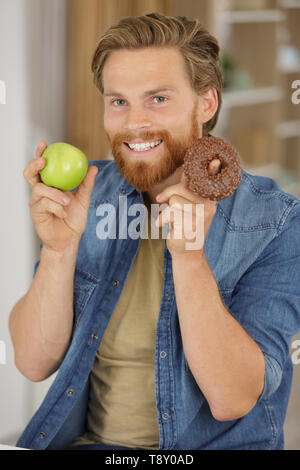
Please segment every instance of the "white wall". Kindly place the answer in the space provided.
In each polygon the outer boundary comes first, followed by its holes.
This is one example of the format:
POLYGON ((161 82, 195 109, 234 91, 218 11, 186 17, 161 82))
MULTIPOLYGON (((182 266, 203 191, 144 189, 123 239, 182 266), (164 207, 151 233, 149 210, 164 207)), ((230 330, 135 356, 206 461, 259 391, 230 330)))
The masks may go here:
POLYGON ((40 139, 44 139, 49 143, 65 139, 65 88, 66 0, 0 0, 0 79, 6 86, 1 85, 2 94, 0 102, 0 149, 1 173, 0 196, 1 209, 0 252, 0 342, 2 354, 0 358, 0 443, 11 443, 26 424, 39 405, 51 382, 52 378, 40 384, 32 384, 15 369, 11 342, 8 331, 8 318, 10 310, 16 302, 27 290, 31 282, 34 263, 38 254, 38 243, 30 217, 28 204, 30 192, 23 177, 23 171, 27 163, 35 154, 35 149, 40 139), (3 88, 7 99, 3 100, 3 88), (6 358, 2 357, 4 348, 6 353, 6 358))

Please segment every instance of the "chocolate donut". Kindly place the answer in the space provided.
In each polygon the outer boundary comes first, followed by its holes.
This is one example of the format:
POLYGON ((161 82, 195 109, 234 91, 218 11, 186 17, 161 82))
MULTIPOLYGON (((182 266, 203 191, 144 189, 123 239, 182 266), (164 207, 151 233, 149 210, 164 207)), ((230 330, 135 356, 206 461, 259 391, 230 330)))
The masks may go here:
POLYGON ((242 170, 239 156, 235 149, 228 143, 220 138, 212 136, 204 136, 193 143, 193 144, 187 151, 184 158, 183 170, 185 175, 188 189, 198 194, 202 197, 214 201, 218 201, 230 196, 237 188, 242 178, 242 170), (212 176, 208 174, 209 163, 215 159, 219 159, 221 163, 219 171, 216 175, 212 176))

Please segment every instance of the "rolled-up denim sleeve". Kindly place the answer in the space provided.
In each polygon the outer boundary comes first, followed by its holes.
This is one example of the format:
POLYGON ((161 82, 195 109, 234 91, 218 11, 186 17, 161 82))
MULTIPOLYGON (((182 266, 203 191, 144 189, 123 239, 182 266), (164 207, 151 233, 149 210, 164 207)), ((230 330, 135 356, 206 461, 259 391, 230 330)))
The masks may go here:
POLYGON ((275 237, 262 252, 255 262, 249 267, 237 284, 232 295, 232 300, 229 310, 246 331, 259 346, 264 355, 265 361, 265 369, 264 386, 260 399, 265 398, 275 392, 281 382, 283 368, 288 357, 290 344, 293 336, 300 331, 300 203, 296 203, 275 237))
POLYGON ((278 362, 272 357, 264 353, 265 364, 264 385, 263 390, 259 398, 260 399, 266 398, 274 392, 279 386, 281 382, 282 374, 282 369, 278 362))

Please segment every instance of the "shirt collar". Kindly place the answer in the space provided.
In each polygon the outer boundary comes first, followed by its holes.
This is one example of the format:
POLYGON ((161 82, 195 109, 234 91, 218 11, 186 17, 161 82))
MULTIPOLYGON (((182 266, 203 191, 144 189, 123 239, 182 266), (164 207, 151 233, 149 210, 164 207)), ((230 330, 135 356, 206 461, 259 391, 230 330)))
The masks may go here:
POLYGON ((122 179, 123 181, 119 187, 119 193, 127 196, 133 193, 134 191, 141 195, 142 193, 133 186, 126 181, 122 175, 122 179))

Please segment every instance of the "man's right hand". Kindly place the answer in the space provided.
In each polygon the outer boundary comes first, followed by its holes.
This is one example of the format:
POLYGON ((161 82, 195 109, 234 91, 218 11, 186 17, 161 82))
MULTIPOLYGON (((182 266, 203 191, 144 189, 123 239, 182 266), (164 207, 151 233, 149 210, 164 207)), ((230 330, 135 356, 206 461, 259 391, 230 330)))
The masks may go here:
POLYGON ((45 165, 46 160, 41 156, 47 147, 46 141, 40 141, 36 151, 36 158, 31 160, 26 167, 23 173, 24 177, 33 191, 29 202, 31 217, 35 226, 36 231, 46 249, 61 252, 74 243, 78 243, 86 226, 91 193, 93 189, 98 168, 94 166, 89 167, 88 171, 84 179, 75 192, 65 192, 55 188, 49 187, 42 183, 39 173, 45 165))

